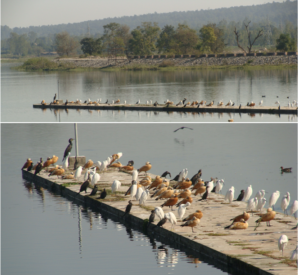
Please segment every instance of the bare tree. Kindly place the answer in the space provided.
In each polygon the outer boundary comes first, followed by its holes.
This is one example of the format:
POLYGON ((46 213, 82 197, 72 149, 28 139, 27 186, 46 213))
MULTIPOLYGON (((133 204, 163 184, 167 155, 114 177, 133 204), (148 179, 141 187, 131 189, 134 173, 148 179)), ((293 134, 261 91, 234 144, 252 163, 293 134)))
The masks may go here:
MULTIPOLYGON (((263 35, 263 30, 259 30, 258 34, 257 35, 254 39, 255 40, 251 41, 251 31, 249 31, 249 25, 251 22, 250 20, 248 24, 246 24, 244 23, 247 33, 248 40, 249 46, 247 46, 249 54, 251 51, 252 47, 257 39, 261 36, 263 35)), ((240 35, 238 31, 236 30, 236 26, 234 32, 235 33, 238 47, 244 51, 246 53, 248 52, 240 45, 239 40, 240 35)))

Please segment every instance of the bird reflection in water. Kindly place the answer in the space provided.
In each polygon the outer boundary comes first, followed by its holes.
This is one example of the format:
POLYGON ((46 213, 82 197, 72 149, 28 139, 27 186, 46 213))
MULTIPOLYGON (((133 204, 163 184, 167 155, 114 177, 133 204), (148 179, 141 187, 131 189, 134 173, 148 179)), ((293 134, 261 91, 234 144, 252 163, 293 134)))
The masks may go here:
POLYGON ((81 110, 80 109, 76 109, 76 111, 80 114, 81 114, 81 110))
POLYGON ((255 113, 249 113, 248 115, 251 117, 255 117, 255 113))
POLYGON ((36 193, 41 196, 43 203, 45 198, 44 191, 43 187, 41 187, 36 184, 34 184, 34 188, 36 189, 36 193))
POLYGON ((219 119, 223 117, 223 113, 218 113, 218 117, 219 119))
POLYGON ((158 247, 157 255, 156 258, 157 262, 159 265, 163 265, 165 261, 168 254, 168 249, 164 247, 166 246, 162 245, 158 247))
POLYGON ((199 266, 197 265, 203 262, 199 261, 199 258, 196 258, 191 255, 188 255, 187 258, 187 262, 190 263, 195 264, 195 268, 196 268, 199 266))
POLYGON ((48 108, 45 108, 41 109, 43 113, 45 113, 47 109, 48 108))
POLYGON ((149 240, 152 247, 152 249, 156 249, 157 247, 155 240, 153 237, 149 237, 149 240))
POLYGON ((32 194, 33 192, 33 187, 31 182, 23 181, 24 186, 27 190, 29 194, 32 194))
POLYGON ((134 241, 133 237, 133 233, 131 228, 127 226, 126 227, 126 231, 129 237, 130 241, 134 241))
POLYGON ((92 110, 88 110, 88 111, 91 115, 93 113, 92 110))
POLYGON ((68 115, 69 111, 66 107, 65 111, 68 115))

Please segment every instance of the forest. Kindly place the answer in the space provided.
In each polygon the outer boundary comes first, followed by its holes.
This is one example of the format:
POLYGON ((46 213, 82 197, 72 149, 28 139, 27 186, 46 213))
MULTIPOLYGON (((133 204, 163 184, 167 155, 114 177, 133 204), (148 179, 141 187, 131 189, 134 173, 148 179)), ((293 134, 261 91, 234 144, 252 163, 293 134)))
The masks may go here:
POLYGON ((183 54, 220 53, 237 49, 237 37, 240 51, 249 51, 249 37, 256 42, 254 46, 270 50, 281 49, 293 51, 297 49, 297 1, 287 1, 283 3, 270 3, 262 5, 225 8, 220 9, 183 12, 174 12, 162 14, 151 14, 136 16, 113 18, 70 24, 11 29, 7 26, 1 26, 1 51, 2 55, 25 56, 30 55, 39 56, 47 53, 56 52, 60 55, 122 55, 126 54, 141 55, 146 55, 158 53, 169 54, 183 54))

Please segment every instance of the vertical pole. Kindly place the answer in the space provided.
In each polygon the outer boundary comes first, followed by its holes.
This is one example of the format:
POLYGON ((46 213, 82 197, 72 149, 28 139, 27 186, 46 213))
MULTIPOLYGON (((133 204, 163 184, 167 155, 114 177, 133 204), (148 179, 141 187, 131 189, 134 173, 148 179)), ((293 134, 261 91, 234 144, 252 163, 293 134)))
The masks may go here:
POLYGON ((78 138, 77 127, 77 123, 74 123, 75 137, 75 153, 77 158, 79 153, 78 150, 78 138))

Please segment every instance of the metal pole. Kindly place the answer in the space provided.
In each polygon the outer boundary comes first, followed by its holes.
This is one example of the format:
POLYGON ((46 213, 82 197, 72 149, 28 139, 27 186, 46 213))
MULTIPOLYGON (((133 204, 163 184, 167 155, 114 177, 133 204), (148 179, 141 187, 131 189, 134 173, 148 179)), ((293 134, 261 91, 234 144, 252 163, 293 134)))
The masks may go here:
POLYGON ((58 81, 58 100, 59 98, 59 79, 58 81))
POLYGON ((77 158, 79 153, 78 150, 78 138, 77 127, 77 123, 74 123, 75 137, 75 153, 77 158))

